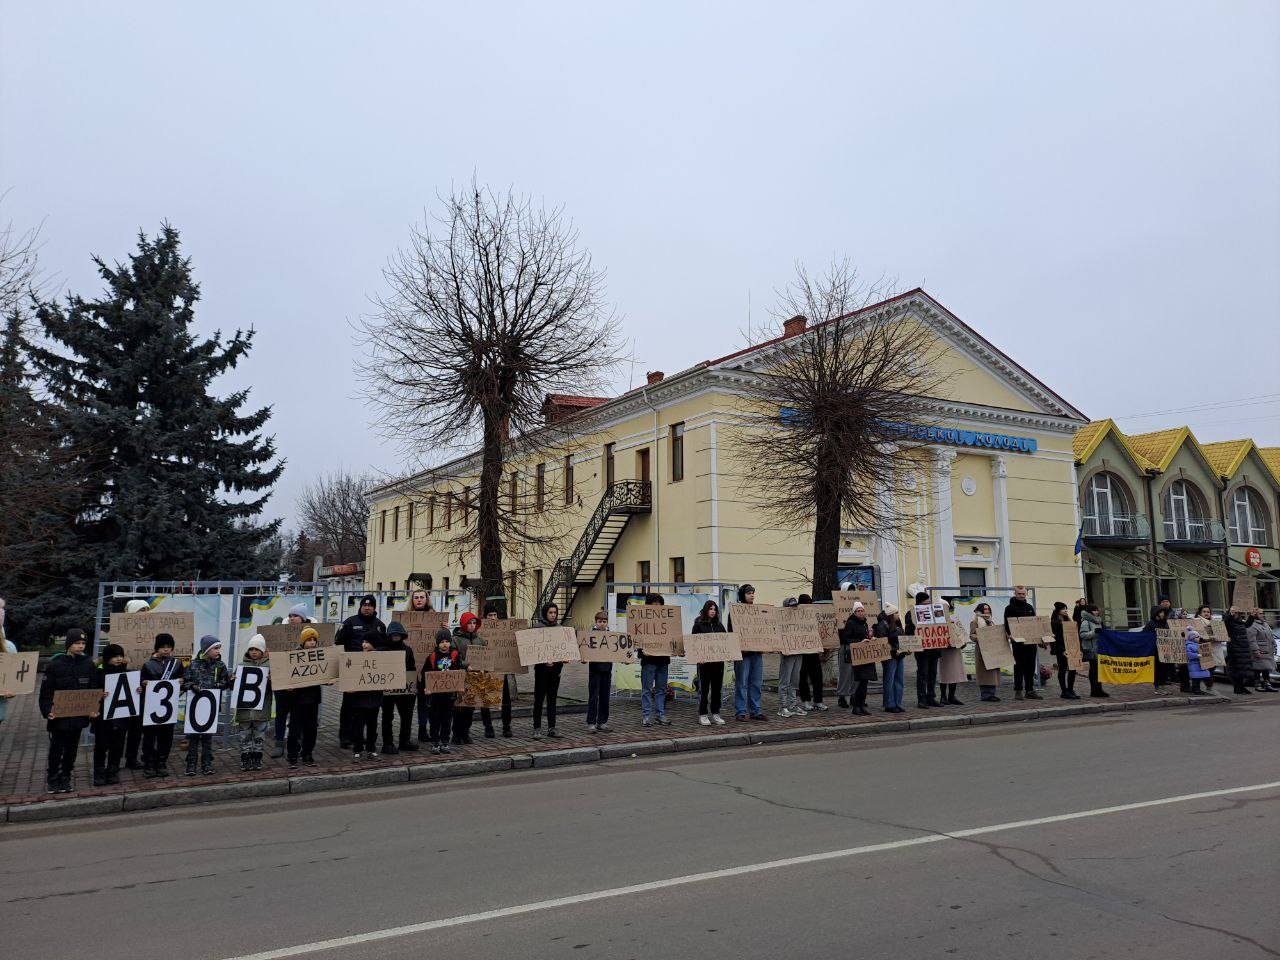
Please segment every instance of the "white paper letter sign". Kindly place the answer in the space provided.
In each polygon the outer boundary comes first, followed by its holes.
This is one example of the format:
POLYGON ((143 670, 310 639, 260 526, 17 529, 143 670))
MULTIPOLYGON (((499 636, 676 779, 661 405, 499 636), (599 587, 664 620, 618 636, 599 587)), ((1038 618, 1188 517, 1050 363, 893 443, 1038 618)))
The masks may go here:
POLYGON ((143 714, 144 726, 161 726, 174 724, 177 719, 177 709, 180 680, 157 680, 144 683, 143 714))
POLYGON ((184 734, 212 734, 217 728, 220 701, 219 690, 192 690, 187 694, 184 734))
POLYGON ((236 672, 232 694, 232 711, 254 711, 262 709, 266 706, 269 668, 241 665, 236 672))
POLYGON ((140 684, 140 671, 130 671, 104 675, 105 697, 102 716, 104 720, 131 719, 140 716, 142 706, 138 692, 140 684))

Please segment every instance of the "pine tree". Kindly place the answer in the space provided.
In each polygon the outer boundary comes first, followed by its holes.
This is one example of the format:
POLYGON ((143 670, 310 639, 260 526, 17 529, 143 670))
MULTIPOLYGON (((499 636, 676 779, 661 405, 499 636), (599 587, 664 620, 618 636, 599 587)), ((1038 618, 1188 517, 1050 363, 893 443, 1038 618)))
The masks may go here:
POLYGON ((191 330, 200 293, 176 230, 166 223, 154 240, 142 234, 129 263, 112 266, 93 258, 107 289, 94 301, 70 294, 64 304, 42 303, 37 315, 50 346, 33 351, 36 366, 53 403, 55 421, 75 452, 85 475, 76 522, 76 537, 85 549, 64 571, 68 584, 89 605, 94 596, 83 592, 100 580, 149 579, 253 579, 274 574, 264 566, 263 544, 276 534, 280 522, 256 523, 284 464, 275 461, 274 439, 261 435, 271 413, 269 407, 241 413, 250 391, 241 389, 221 399, 211 391, 215 379, 234 367, 252 348, 253 330, 198 339, 191 330))

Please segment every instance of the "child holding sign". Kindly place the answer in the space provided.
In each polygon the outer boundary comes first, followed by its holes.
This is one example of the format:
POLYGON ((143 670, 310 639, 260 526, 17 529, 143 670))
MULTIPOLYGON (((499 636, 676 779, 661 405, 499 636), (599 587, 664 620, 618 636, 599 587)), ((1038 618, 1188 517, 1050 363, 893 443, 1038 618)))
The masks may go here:
MULTIPOLYGON (((173 741, 174 734, 173 723, 144 726, 141 746, 144 775, 149 778, 162 778, 170 776, 167 764, 173 741)), ((167 633, 160 633, 155 638, 153 655, 141 668, 141 679, 143 683, 162 680, 181 680, 185 674, 182 661, 174 657, 175 643, 173 636, 167 633)))
MULTIPOLYGON (((91 722, 95 740, 93 755, 93 783, 95 787, 119 784, 118 772, 131 719, 104 720, 101 714, 91 722)), ((104 648, 99 669, 98 686, 105 689, 107 675, 127 672, 128 661, 123 648, 117 644, 109 644, 104 648)))
MULTIPOLYGON (((288 717, 287 740, 287 760, 290 768, 297 768, 299 761, 306 766, 316 766, 313 752, 317 738, 319 713, 322 697, 322 685, 316 685, 281 691, 277 695, 277 703, 283 705, 288 717)), ((319 633, 311 627, 304 627, 299 635, 299 646, 303 649, 313 649, 318 646, 319 633)))
MULTIPOLYGON (((222 642, 215 636, 205 635, 199 641, 200 651, 187 668, 183 680, 183 691, 204 690, 220 691, 229 688, 232 682, 231 674, 221 657, 222 642)), ((198 761, 202 775, 213 774, 213 733, 202 734, 193 733, 186 735, 187 750, 186 765, 186 776, 196 776, 198 761)))
MULTIPOLYGON (((455 694, 450 692, 428 694, 429 727, 433 754, 451 754, 450 737, 455 694)), ((449 629, 440 629, 435 636, 436 647, 423 666, 424 684, 426 674, 435 671, 466 669, 449 629)))
POLYGON ((74 766, 82 732, 89 722, 89 717, 79 716, 60 718, 54 712, 54 696, 57 691, 70 690, 89 690, 96 687, 98 673, 97 666, 86 653, 87 641, 84 631, 73 627, 66 633, 65 652, 51 659, 46 669, 39 696, 39 709, 46 719, 50 742, 47 771, 47 788, 49 793, 71 793, 74 766))
MULTIPOLYGON (((240 709, 235 711, 234 719, 240 744, 242 771, 253 771, 261 769, 267 727, 271 713, 271 698, 269 693, 260 709, 240 709)), ((262 635, 256 633, 248 643, 242 662, 246 667, 262 666, 267 658, 266 641, 262 635)))

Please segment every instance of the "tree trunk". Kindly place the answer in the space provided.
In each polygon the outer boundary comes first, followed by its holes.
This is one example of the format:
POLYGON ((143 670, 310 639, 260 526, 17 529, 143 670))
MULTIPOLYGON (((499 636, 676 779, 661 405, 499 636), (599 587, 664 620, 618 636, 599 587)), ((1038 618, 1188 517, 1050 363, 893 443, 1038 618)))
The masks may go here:
POLYGON ((499 618, 508 617, 508 601, 514 598, 506 598, 503 581, 502 548, 499 520, 499 496, 504 463, 502 425, 500 421, 490 416, 485 417, 481 471, 478 498, 477 536, 480 559, 480 574, 481 588, 480 607, 482 616, 486 605, 496 605, 499 618))
POLYGON ((833 485, 818 483, 815 490, 815 528, 813 546, 813 572, 812 595, 815 602, 830 600, 837 578, 838 559, 842 524, 842 506, 839 494, 833 485))

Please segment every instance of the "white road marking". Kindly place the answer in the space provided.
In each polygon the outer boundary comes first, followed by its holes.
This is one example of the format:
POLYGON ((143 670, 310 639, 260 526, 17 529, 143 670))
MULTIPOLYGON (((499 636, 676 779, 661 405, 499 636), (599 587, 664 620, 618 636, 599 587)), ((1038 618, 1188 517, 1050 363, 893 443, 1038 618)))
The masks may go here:
POLYGON ((755 873, 928 844, 1166 805, 1280 788, 1280 780, 1266 783, 1201 792, 961 830, 931 833, 917 837, 756 863, 522 904, 474 913, 275 949, 226 959, 231 960, 278 960, 458 926, 661 890, 676 886, 730 878, 755 873))

